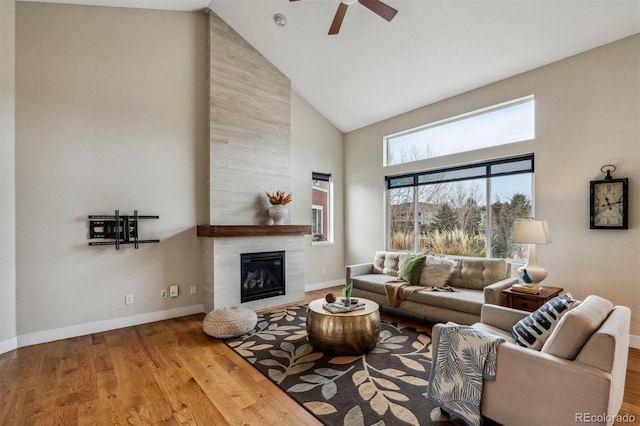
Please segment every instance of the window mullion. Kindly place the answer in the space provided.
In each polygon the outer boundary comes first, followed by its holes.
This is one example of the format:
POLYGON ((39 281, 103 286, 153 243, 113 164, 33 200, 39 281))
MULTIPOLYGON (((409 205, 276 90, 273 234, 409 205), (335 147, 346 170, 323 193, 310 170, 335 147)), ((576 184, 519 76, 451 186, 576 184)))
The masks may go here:
POLYGON ((486 192, 485 197, 486 212, 485 237, 486 257, 492 257, 492 243, 491 245, 492 237, 492 218, 491 199, 492 195, 491 188, 491 178, 486 178, 486 192))
POLYGON ((414 251, 419 251, 419 240, 420 236, 419 227, 419 217, 418 219, 419 206, 418 193, 419 195, 418 186, 414 186, 413 190, 414 208, 414 244, 413 242, 414 251))

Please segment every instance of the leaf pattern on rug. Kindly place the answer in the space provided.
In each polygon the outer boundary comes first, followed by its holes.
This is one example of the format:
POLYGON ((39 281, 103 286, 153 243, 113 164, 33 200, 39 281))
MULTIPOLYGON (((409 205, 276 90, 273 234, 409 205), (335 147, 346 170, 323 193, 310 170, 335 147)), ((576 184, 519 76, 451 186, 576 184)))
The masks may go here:
POLYGON ((271 355, 277 358, 284 358, 286 364, 275 359, 269 359, 258 361, 258 363, 263 365, 282 368, 282 371, 275 368, 271 368, 267 371, 269 376, 275 383, 279 384, 290 375, 297 375, 313 367, 315 361, 324 355, 318 352, 313 353, 313 349, 310 344, 306 343, 297 348, 291 342, 282 342, 280 345, 281 350, 270 350, 271 355))
POLYGON ((258 351, 268 349, 274 346, 269 344, 264 344, 258 345, 255 341, 251 341, 245 342, 240 341, 238 342, 230 342, 229 345, 231 347, 237 352, 241 355, 246 358, 251 358, 255 356, 254 351, 258 351))
POLYGON ((307 340, 306 327, 306 305, 258 316, 259 320, 255 330, 226 343, 313 414, 326 425, 372 426, 462 424, 445 418, 432 421, 434 405, 425 396, 430 368, 431 352, 431 337, 400 324, 382 321, 378 343, 374 349, 365 355, 341 356, 315 352, 307 340))

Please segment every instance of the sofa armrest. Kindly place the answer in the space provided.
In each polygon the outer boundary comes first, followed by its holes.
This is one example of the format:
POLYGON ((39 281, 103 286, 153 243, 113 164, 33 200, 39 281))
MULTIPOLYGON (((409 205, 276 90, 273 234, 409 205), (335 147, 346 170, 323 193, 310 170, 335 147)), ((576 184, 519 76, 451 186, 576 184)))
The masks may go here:
POLYGON ((510 331, 516 323, 530 314, 530 312, 523 311, 502 306, 488 304, 482 305, 481 316, 481 323, 498 328, 505 331, 510 332, 510 331))
MULTIPOLYGON (((576 413, 599 413, 616 414, 617 410, 610 402, 609 394, 612 384, 612 375, 595 367, 580 362, 567 360, 510 343, 504 342, 498 346, 496 372, 494 381, 485 380, 483 386, 481 409, 482 414, 502 424, 526 424, 531 425, 576 424, 576 413), (541 413, 541 406, 545 411, 541 413)), ((432 329, 433 343, 437 342, 442 324, 435 324, 432 329)), ((485 304, 492 309, 522 312, 517 310, 485 304)))
POLYGON ((506 296, 502 294, 502 290, 509 288, 513 285, 518 283, 518 278, 507 278, 487 286, 483 288, 484 300, 484 304, 505 305, 506 303, 506 296))
POLYGON ((604 413, 615 416, 619 407, 612 407, 610 392, 613 385, 611 375, 595 367, 578 362, 567 360, 509 343, 503 343, 498 346, 496 376, 494 381, 485 381, 483 391, 481 407, 482 414, 500 423, 507 424, 547 425, 554 424, 577 424, 580 413, 604 413))
POLYGON ((366 263, 360 264, 350 265, 346 266, 346 283, 348 284, 351 280, 351 278, 355 276, 368 274, 372 273, 373 269, 373 263, 366 263))

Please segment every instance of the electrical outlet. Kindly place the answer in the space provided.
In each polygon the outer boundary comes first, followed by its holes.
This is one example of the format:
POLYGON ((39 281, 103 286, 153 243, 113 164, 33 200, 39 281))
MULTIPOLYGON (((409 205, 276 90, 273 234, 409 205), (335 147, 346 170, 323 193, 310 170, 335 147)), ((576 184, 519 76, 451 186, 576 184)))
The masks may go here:
POLYGON ((162 289, 160 293, 160 297, 163 299, 167 298, 167 291, 166 289, 162 289))
POLYGON ((171 285, 169 289, 170 290, 169 293, 171 298, 178 297, 179 293, 179 286, 177 285, 171 285))
POLYGON ((125 297, 125 304, 130 305, 128 304, 133 304, 133 294, 127 294, 125 297))
POLYGON ((190 294, 193 295, 197 294, 197 287, 195 286, 191 286, 190 289, 190 294))

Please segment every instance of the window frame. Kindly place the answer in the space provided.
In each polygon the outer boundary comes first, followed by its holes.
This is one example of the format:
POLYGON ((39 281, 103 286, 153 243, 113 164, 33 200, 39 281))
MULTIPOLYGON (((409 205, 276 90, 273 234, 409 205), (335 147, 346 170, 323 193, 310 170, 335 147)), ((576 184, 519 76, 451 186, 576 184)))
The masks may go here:
POLYGON ((486 222, 488 226, 485 231, 486 239, 486 257, 491 257, 492 246, 491 241, 492 236, 491 223, 491 200, 493 196, 492 189, 492 178, 520 174, 531 174, 532 178, 531 185, 531 212, 535 212, 534 197, 534 189, 535 157, 533 153, 522 155, 449 167, 440 168, 424 171, 385 176, 385 190, 386 217, 385 246, 387 250, 391 250, 392 218, 389 191, 395 189, 414 188, 413 197, 414 212, 413 217, 413 249, 417 250, 418 246, 420 223, 420 218, 417 213, 418 205, 418 187, 425 185, 431 185, 480 179, 485 179, 486 191, 487 218, 486 222), (474 169, 484 168, 484 174, 476 174, 465 177, 449 178, 427 182, 420 182, 420 177, 474 169), (524 161, 530 161, 530 167, 526 167, 513 171, 493 171, 493 167, 498 168, 506 164, 516 164, 524 161), (398 183, 393 185, 394 180, 398 183))
MULTIPOLYGON (((334 244, 334 194, 333 175, 328 172, 314 172, 312 174, 312 184, 311 188, 321 191, 327 192, 327 204, 326 209, 322 206, 313 203, 313 195, 312 198, 312 211, 319 206, 321 211, 326 214, 326 228, 323 222, 323 233, 326 233, 327 239, 323 241, 311 241, 312 246, 330 245, 334 244), (314 186, 313 182, 317 180, 329 183, 327 189, 314 186)), ((313 221, 313 213, 311 218, 313 221)))
POLYGON ((312 204, 312 212, 317 211, 315 220, 314 222, 313 213, 312 214, 312 234, 323 234, 324 229, 323 222, 324 206, 312 204))

